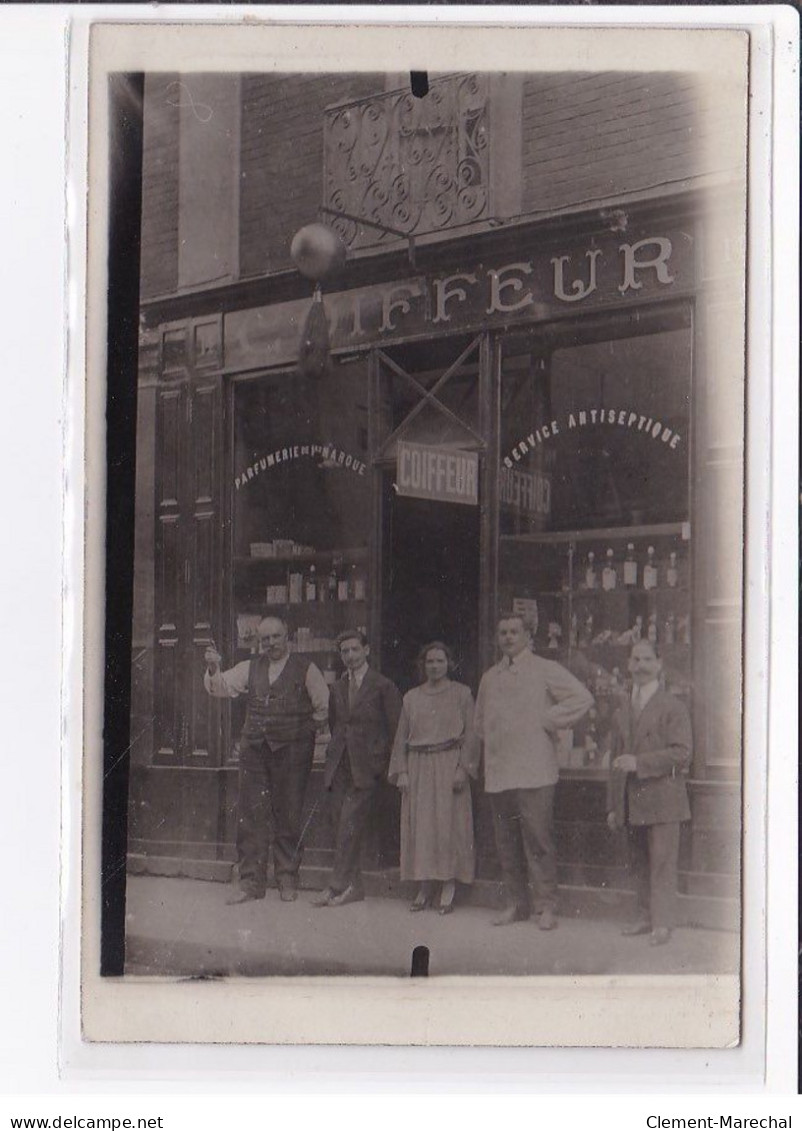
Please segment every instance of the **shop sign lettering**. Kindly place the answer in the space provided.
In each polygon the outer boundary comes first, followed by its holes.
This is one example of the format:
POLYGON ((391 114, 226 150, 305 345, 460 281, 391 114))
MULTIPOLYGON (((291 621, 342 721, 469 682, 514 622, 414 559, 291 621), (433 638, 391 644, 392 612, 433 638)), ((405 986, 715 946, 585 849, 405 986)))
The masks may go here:
POLYGON ((397 447, 397 472, 396 481, 397 493, 402 496, 472 505, 478 505, 478 453, 409 442, 399 441, 397 447))
POLYGON ((363 460, 330 444, 291 444, 259 457, 240 473, 235 476, 234 484, 237 491, 263 472, 299 459, 312 458, 322 469, 332 468, 349 470, 363 477, 366 473, 366 465, 363 460))
MULTIPOLYGON (((691 287, 693 274, 693 241, 687 232, 638 234, 640 238, 596 240, 537 255, 524 255, 508 263, 477 266, 442 276, 409 278, 323 296, 330 327, 331 348, 335 351, 439 329, 453 329, 546 320, 559 312, 619 303, 630 298, 652 298, 691 287)), ((225 315, 225 366, 230 369, 291 362, 297 357, 300 334, 310 302, 305 299, 225 315)))
POLYGON ((596 426, 609 426, 641 434, 676 451, 681 443, 681 434, 658 419, 638 410, 630 408, 594 408, 576 409, 561 420, 554 419, 547 424, 538 426, 519 440, 502 460, 504 468, 511 469, 548 440, 564 433, 596 426))
POLYGON ((547 519, 551 513, 551 475, 538 470, 526 471, 509 468, 506 464, 501 468, 499 486, 499 495, 502 506, 519 513, 525 513, 547 519))

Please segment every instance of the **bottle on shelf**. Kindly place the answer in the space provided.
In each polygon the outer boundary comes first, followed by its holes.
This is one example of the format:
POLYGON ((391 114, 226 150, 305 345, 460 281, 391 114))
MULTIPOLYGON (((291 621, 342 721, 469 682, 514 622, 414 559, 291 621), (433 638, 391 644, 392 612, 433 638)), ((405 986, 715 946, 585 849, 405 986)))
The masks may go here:
POLYGON ((595 590, 597 587, 597 575, 595 567, 595 555, 593 551, 590 551, 587 556, 587 566, 585 572, 585 588, 589 590, 595 590))
POLYGON ((351 572, 350 591, 352 600, 357 601, 365 601, 366 597, 366 579, 364 571, 357 563, 353 563, 351 567, 351 572))
POLYGON ((608 548, 606 552, 606 561, 602 573, 602 589, 608 591, 616 589, 617 581, 617 572, 614 566, 614 553, 612 548, 608 548))
POLYGON ((676 552, 671 552, 669 558, 669 563, 666 572, 666 583, 669 588, 676 588, 678 581, 677 556, 676 552))
POLYGON ((598 752, 597 731, 597 709, 593 705, 588 712, 588 719, 584 742, 584 760, 586 766, 594 766, 598 752))
POLYGON ((578 618, 576 612, 573 612, 571 616, 569 627, 569 646, 572 648, 576 648, 578 641, 578 618))
POLYGON ((656 588, 658 583, 658 574, 654 556, 655 552, 653 546, 649 546, 647 552, 647 561, 643 570, 643 589, 648 590, 656 588))
POLYGON ((331 569, 326 580, 325 589, 327 593, 327 598, 329 602, 336 602, 338 595, 338 565, 339 559, 335 557, 333 560, 331 569))
POLYGON ((623 579, 625 587, 632 588, 637 586, 637 578, 638 568, 634 550, 634 543, 627 543, 627 552, 623 567, 623 579))
POLYGON ((329 653, 327 656, 326 663, 322 674, 327 685, 331 686, 337 679, 337 672, 335 666, 333 654, 329 653))
POLYGON ((316 603, 318 595, 318 583, 315 564, 312 562, 307 573, 304 584, 304 598, 306 602, 316 603))
POLYGON ((664 643, 668 645, 672 645, 675 643, 676 635, 676 618, 673 612, 668 615, 665 623, 664 634, 664 643))
POLYGON ((288 598, 289 604, 297 604, 302 603, 304 594, 304 580, 303 575, 298 569, 293 569, 289 571, 288 580, 288 598))
POLYGON ((647 629, 647 638, 650 643, 657 643, 658 636, 657 621, 657 612, 650 614, 647 629))
POLYGON ((631 630, 631 643, 636 643, 642 639, 643 629, 643 619, 641 615, 635 616, 635 622, 631 630))
POLYGON ((340 602, 347 602, 349 599, 349 580, 348 575, 343 566, 341 559, 335 559, 339 566, 337 574, 337 600, 340 602))

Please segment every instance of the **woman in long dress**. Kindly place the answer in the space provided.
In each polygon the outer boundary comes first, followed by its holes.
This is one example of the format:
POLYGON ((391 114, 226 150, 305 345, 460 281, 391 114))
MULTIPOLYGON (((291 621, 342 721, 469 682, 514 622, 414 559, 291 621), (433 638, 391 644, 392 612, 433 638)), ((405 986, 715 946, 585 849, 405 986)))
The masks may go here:
POLYGON ((476 775, 475 750, 472 728, 474 702, 469 688, 449 678, 455 667, 450 649, 438 640, 423 647, 417 660, 422 683, 405 695, 389 769, 389 780, 402 791, 401 826, 401 879, 418 881, 420 887, 409 910, 419 911, 431 906, 438 882, 442 884, 439 905, 441 915, 452 911, 457 881, 470 885, 474 878, 474 838, 469 776, 476 775))

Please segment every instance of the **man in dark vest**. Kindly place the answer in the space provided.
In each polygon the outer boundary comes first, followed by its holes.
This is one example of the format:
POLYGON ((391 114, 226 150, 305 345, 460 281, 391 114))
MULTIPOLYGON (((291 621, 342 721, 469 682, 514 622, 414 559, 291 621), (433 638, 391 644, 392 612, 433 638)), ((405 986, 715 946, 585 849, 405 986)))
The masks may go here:
POLYGON ((263 619, 258 628, 260 654, 221 672, 221 658, 214 648, 206 649, 204 685, 209 694, 223 698, 247 697, 246 717, 240 741, 240 758, 237 845, 239 864, 239 890, 228 903, 239 903, 265 898, 267 879, 268 850, 272 841, 275 876, 283 902, 297 899, 297 878, 301 860, 300 834, 303 801, 313 761, 316 730, 324 728, 328 715, 328 688, 319 669, 303 655, 289 652, 287 623, 273 616, 263 619))
POLYGON ((360 867, 360 853, 362 841, 386 774, 401 707, 401 699, 395 684, 368 666, 369 648, 366 636, 359 630, 345 630, 338 637, 339 652, 345 669, 343 677, 332 686, 329 710, 331 735, 324 774, 324 784, 331 793, 336 840, 334 866, 328 887, 312 903, 317 907, 341 906, 364 899, 360 867))

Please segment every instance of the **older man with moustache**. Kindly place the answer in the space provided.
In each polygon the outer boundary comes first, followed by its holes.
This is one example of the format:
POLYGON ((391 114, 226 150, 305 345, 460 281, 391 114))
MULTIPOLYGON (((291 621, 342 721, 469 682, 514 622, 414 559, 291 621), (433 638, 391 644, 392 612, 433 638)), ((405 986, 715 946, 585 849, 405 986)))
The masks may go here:
POLYGON ((276 881, 282 901, 288 902, 297 899, 297 882, 301 859, 300 832, 303 801, 312 766, 316 730, 325 730, 329 701, 328 688, 318 667, 303 655, 289 652, 287 622, 273 615, 262 620, 258 627, 260 654, 221 672, 221 658, 214 648, 206 649, 204 685, 210 695, 222 698, 247 697, 246 717, 240 741, 240 752, 237 845, 239 864, 239 891, 227 901, 232 904, 265 898, 269 847, 272 840, 276 881))
POLYGON ((557 872, 552 830, 555 788, 559 775, 554 733, 577 723, 594 703, 590 691, 559 663, 536 656, 530 648, 535 627, 520 614, 504 612, 498 620, 498 644, 503 658, 483 675, 479 688, 474 719, 474 731, 483 745, 485 786, 491 805, 496 843, 508 905, 494 925, 503 926, 531 917, 527 869, 532 882, 535 909, 540 929, 549 930, 556 926, 557 872))

